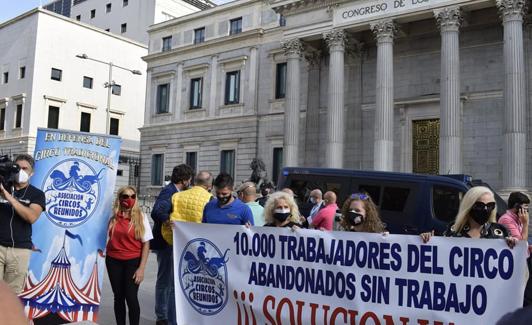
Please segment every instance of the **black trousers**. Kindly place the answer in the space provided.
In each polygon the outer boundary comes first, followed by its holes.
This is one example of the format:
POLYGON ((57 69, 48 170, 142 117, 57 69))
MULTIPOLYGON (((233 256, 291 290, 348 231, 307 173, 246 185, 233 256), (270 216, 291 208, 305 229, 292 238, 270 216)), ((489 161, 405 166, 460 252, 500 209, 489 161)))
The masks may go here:
POLYGON ((106 266, 112 289, 114 296, 114 307, 115 317, 117 325, 126 325, 126 308, 125 303, 127 302, 129 313, 129 321, 130 325, 138 325, 140 318, 140 308, 137 295, 139 287, 134 281, 133 276, 140 264, 140 258, 138 258, 127 260, 118 260, 108 256, 106 258, 106 266))

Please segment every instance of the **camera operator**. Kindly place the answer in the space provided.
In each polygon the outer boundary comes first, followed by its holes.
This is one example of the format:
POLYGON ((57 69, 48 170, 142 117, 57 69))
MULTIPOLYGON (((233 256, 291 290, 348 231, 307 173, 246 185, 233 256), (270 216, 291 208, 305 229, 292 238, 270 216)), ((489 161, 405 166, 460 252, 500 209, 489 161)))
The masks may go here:
POLYGON ((34 159, 29 154, 21 154, 15 158, 15 163, 20 169, 14 180, 13 188, 13 193, 10 195, 10 189, 6 189, 0 183, 0 195, 8 202, 0 203, 0 280, 4 280, 13 291, 18 294, 22 291, 29 264, 29 260, 32 250, 32 224, 36 222, 41 213, 45 208, 45 196, 43 192, 35 187, 29 184, 29 178, 33 175, 34 159))

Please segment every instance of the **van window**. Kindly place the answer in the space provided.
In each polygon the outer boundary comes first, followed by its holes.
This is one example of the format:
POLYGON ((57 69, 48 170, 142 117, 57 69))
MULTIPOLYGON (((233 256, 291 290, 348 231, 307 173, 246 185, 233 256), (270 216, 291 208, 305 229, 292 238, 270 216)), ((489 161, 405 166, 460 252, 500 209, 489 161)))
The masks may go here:
POLYGON ((380 192, 381 188, 380 186, 372 185, 364 185, 360 184, 358 188, 358 192, 363 193, 368 193, 371 198, 375 204, 375 205, 380 206, 380 192))
POLYGON ((454 221, 458 211, 461 197, 461 193, 458 189, 439 185, 433 185, 432 196, 433 213, 436 218, 437 219, 446 223, 454 221))
POLYGON ((296 196, 296 200, 300 203, 307 202, 310 196, 310 192, 315 189, 320 189, 324 195, 328 191, 332 191, 336 193, 339 201, 341 201, 347 195, 343 192, 347 191, 347 186, 342 183, 342 179, 338 177, 330 177, 313 175, 309 176, 291 175, 284 184, 285 187, 290 187, 296 196))
POLYGON ((381 207, 381 210, 386 210, 391 211, 402 212, 404 209, 410 192, 410 188, 390 187, 384 187, 383 196, 381 207))

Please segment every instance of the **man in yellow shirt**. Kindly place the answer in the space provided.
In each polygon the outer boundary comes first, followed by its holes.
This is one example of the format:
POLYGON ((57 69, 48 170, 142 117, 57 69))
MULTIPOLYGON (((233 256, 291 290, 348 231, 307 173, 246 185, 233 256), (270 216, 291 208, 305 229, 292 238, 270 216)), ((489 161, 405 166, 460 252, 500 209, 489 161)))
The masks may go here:
POLYGON ((171 222, 176 221, 181 221, 201 223, 202 221, 203 210, 205 206, 212 198, 211 192, 213 178, 211 173, 207 171, 200 171, 196 176, 194 182, 195 186, 188 190, 175 193, 172 197, 172 211, 169 218, 169 222, 165 223, 161 228, 162 236, 169 245, 173 244, 172 235, 171 222))

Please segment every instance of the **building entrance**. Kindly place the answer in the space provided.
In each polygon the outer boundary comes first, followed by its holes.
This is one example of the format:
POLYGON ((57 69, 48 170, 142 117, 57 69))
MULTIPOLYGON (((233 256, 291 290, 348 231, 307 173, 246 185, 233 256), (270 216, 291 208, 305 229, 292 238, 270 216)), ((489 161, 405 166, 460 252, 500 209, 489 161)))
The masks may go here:
POLYGON ((414 173, 429 174, 439 174, 439 139, 440 119, 425 119, 423 120, 416 120, 412 121, 412 170, 414 173))

